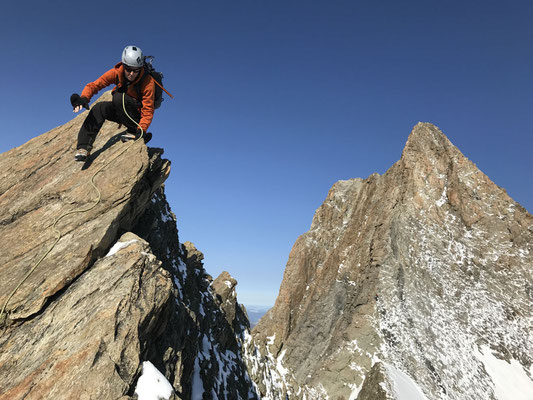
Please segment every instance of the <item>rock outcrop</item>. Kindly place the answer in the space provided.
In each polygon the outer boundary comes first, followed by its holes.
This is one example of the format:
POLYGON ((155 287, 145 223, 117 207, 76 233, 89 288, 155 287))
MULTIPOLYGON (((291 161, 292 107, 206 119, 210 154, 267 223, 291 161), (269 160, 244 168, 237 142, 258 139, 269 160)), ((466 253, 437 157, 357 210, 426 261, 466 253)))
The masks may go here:
MULTIPOLYGON (((98 194, 90 184, 91 176, 127 145, 120 143, 116 124, 106 124, 96 142, 96 150, 83 168, 73 161, 77 133, 85 117, 85 113, 65 125, 33 139, 24 145, 4 153, 0 159, 0 229, 2 238, 0 252, 0 267, 3 278, 0 282, 0 303, 2 304, 36 261, 53 243, 56 236, 51 226, 61 214, 78 209, 88 208, 98 200, 98 194)), ((88 212, 68 215, 59 222, 57 227, 64 237, 26 281, 16 292, 9 303, 10 319, 14 321, 24 320, 40 312, 49 300, 73 281, 109 249, 117 237, 118 232, 130 229, 148 204, 153 193, 166 178, 169 172, 169 162, 160 158, 161 152, 154 151, 151 158, 142 143, 137 142, 128 150, 127 155, 116 161, 94 178, 103 198, 99 204, 88 212)))
POLYGON ((123 236, 115 254, 100 259, 47 306, 45 311, 3 334, 0 343, 2 350, 0 361, 2 388, 0 399, 104 398, 117 399, 130 392, 141 361, 141 344, 152 340, 164 331, 165 322, 161 317, 162 311, 169 302, 172 285, 169 273, 160 268, 160 264, 149 251, 148 243, 129 232, 123 236))
MULTIPOLYGON (((54 129, 17 148, 0 155, 0 274, 0 307, 5 307, 9 316, 0 329, 0 399, 126 399, 133 398, 144 360, 150 361, 172 385, 174 399, 207 398, 258 398, 241 357, 243 337, 250 326, 236 300, 234 279, 225 274, 221 280, 231 282, 231 290, 217 293, 202 265, 203 256, 191 243, 183 244, 179 242, 175 216, 165 199, 163 183, 170 171, 170 163, 162 158, 163 150, 146 147, 142 142, 120 143, 118 125, 106 122, 98 136, 93 154, 84 166, 73 161, 76 135, 86 114, 82 114, 63 126, 54 129), (76 209, 90 209, 84 212, 65 215, 56 225, 62 236, 41 263, 36 263, 54 243, 56 236, 52 227, 59 216, 76 209), (101 193, 101 201, 89 181, 101 166, 106 166, 94 176, 94 181, 101 193), (126 148, 125 153, 111 161, 126 148)), ((109 92, 101 98, 109 99, 109 92)))
POLYGON ((533 217, 476 167, 432 124, 418 123, 410 135, 400 160, 383 175, 374 174, 366 179, 354 179, 335 183, 322 206, 316 212, 310 230, 298 238, 291 252, 275 306, 261 319, 247 342, 247 361, 264 399, 291 399, 497 399, 503 392, 509 396, 515 382, 502 383, 489 364, 505 360, 523 380, 522 392, 531 389, 533 350, 532 336, 533 264, 533 217))

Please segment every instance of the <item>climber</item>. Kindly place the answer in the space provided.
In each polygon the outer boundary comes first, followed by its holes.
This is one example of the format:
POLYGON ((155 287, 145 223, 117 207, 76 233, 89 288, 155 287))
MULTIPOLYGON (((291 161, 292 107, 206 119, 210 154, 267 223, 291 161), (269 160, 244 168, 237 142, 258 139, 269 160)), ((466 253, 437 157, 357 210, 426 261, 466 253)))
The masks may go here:
POLYGON ((122 61, 95 81, 87 84, 83 90, 81 96, 75 93, 70 98, 73 108, 73 112, 77 113, 83 108, 89 109, 89 100, 103 88, 115 84, 116 86, 112 92, 112 101, 100 102, 92 107, 79 132, 75 157, 75 161, 85 161, 90 154, 94 140, 105 120, 116 122, 123 125, 127 128, 127 132, 121 136, 122 141, 138 139, 142 133, 144 141, 148 142, 152 136, 147 130, 153 118, 155 85, 154 80, 149 74, 144 74, 144 58, 141 49, 136 46, 127 46, 122 52, 122 61), (127 117, 126 113, 135 120, 136 124, 127 117))

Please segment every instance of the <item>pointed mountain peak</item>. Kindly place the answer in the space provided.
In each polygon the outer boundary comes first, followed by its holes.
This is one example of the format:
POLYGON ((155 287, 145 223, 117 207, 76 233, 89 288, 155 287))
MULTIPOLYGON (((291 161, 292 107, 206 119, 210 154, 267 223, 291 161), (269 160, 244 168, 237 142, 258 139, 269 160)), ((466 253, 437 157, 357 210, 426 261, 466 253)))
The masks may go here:
POLYGON ((441 130, 431 123, 418 123, 413 129, 409 136, 400 161, 395 165, 397 169, 391 172, 395 181, 402 180, 402 184, 405 189, 407 203, 412 203, 419 209, 435 214, 438 209, 447 210, 449 206, 460 216, 465 225, 469 227, 491 215, 504 215, 509 208, 518 206, 507 194, 504 189, 498 186, 487 176, 455 146, 451 142, 441 130))
MULTIPOLYGON (((252 350, 259 349, 261 358, 252 359, 269 362, 280 376, 270 386, 265 385, 265 395, 283 399, 286 393, 303 393, 310 398, 409 399, 490 398, 494 392, 493 377, 486 364, 518 365, 517 371, 527 370, 533 363, 524 340, 530 327, 530 298, 533 232, 533 218, 459 151, 437 127, 428 123, 418 123, 410 134, 400 160, 383 175, 337 182, 315 214, 311 230, 299 237, 291 251, 276 304, 254 329, 252 350), (411 392, 402 397, 393 393, 399 382, 411 392), (481 356, 491 351, 479 349, 480 342, 488 345, 493 353, 490 360, 481 356), (476 371, 466 377, 465 370, 476 371)), ((525 393, 529 387, 529 376, 520 389, 525 393)), ((508 386, 506 396, 512 396, 515 387, 508 386)))
POLYGON ((416 162, 417 160, 430 158, 437 159, 444 157, 448 158, 451 157, 455 158, 458 156, 463 157, 459 150, 455 147, 441 130, 431 123, 426 123, 420 122, 412 129, 402 154, 402 160, 409 162, 416 162))

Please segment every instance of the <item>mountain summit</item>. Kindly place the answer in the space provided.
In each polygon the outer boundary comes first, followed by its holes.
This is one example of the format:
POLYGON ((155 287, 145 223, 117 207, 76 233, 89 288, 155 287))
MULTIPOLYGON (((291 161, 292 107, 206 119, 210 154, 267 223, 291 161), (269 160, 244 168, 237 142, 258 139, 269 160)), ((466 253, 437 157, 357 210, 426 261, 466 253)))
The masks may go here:
POLYGON ((260 320, 248 342, 248 362, 255 372, 253 377, 265 398, 386 400, 391 399, 529 399, 533 397, 532 341, 533 259, 533 217, 486 176, 455 147, 437 127, 427 123, 418 123, 412 131, 400 159, 383 175, 374 174, 366 178, 335 182, 313 219, 310 230, 298 238, 291 251, 275 306, 260 320))

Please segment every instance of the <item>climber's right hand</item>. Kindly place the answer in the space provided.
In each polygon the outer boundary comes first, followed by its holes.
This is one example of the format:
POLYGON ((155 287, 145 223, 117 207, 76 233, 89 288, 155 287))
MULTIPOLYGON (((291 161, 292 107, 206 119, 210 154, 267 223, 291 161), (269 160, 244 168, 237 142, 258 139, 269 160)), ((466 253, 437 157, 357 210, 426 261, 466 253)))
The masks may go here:
POLYGON ((78 112, 83 108, 89 109, 89 101, 86 97, 80 96, 76 93, 75 93, 71 95, 70 100, 73 107, 73 112, 77 113, 78 112))

